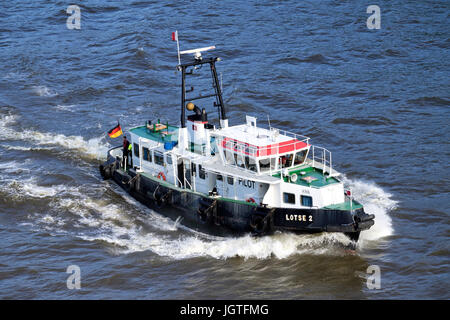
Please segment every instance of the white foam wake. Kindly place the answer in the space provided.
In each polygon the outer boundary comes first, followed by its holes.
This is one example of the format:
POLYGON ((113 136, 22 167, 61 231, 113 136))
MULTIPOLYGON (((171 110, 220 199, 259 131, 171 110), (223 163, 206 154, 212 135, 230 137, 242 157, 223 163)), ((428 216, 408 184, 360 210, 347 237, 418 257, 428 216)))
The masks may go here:
MULTIPOLYGON (((105 199, 95 199, 79 194, 77 190, 73 190, 78 197, 64 197, 53 203, 59 217, 64 216, 69 220, 69 216, 75 217, 75 221, 70 224, 78 229, 76 233, 77 237, 89 241, 105 242, 113 246, 113 253, 119 254, 148 251, 174 259, 184 259, 196 257, 210 257, 218 259, 226 259, 234 257, 262 259, 274 258, 282 259, 299 254, 326 254, 331 255, 344 254, 344 250, 336 250, 336 246, 340 247, 349 245, 351 242, 345 235, 337 233, 327 233, 311 235, 297 235, 289 233, 278 233, 274 235, 265 237, 252 237, 248 235, 240 237, 230 238, 215 237, 203 234, 187 228, 179 228, 179 221, 174 221, 147 208, 126 195, 124 196, 127 201, 122 203, 112 203, 105 199), (129 204, 134 205, 136 210, 130 209, 129 204), (145 215, 137 213, 145 211, 145 215), (61 215, 61 210, 67 214, 61 215)), ((48 223, 52 219, 47 218, 45 228, 48 229, 48 223)), ((59 225, 54 225, 57 229, 62 223, 58 219, 59 225)))
MULTIPOLYGON (((217 259, 226 259, 236 257, 247 259, 284 259, 296 255, 345 255, 347 246, 352 243, 343 233, 327 233, 307 235, 299 235, 288 233, 277 233, 271 236, 256 238, 249 235, 233 238, 212 237, 184 227, 180 229, 178 220, 174 221, 149 209, 127 195, 121 193, 126 201, 113 202, 106 197, 95 199, 88 196, 78 188, 64 188, 63 186, 37 187, 32 184, 24 185, 19 189, 23 194, 36 197, 54 196, 51 204, 57 212, 56 216, 47 217, 41 221, 47 230, 55 218, 54 229, 69 232, 61 227, 68 225, 77 229, 76 236, 87 241, 105 242, 114 254, 122 254, 147 251, 173 259, 186 259, 196 257, 209 257, 217 259), (61 221, 63 216, 65 221, 61 221)), ((375 246, 379 240, 394 233, 394 229, 388 211, 394 209, 397 202, 391 199, 391 195, 372 182, 344 179, 351 186, 355 197, 363 203, 367 212, 375 214, 375 224, 370 230, 362 232, 357 248, 362 251, 368 243, 375 246)))
POLYGON ((36 86, 32 87, 33 92, 38 95, 40 96, 49 97, 54 97, 58 95, 58 94, 56 91, 52 90, 45 86, 41 86, 36 86))
MULTIPOLYGON (((20 162, 19 162, 15 160, 7 162, 1 162, 0 165, 0 172, 5 172, 9 174, 18 174, 24 172, 30 172, 29 168, 24 166, 25 163, 29 163, 30 161, 28 158, 27 160, 20 162)), ((2 178, 6 178, 3 175, 2 178)))
POLYGON ((391 217, 387 213, 396 208, 398 202, 392 199, 392 195, 384 190, 373 182, 368 182, 360 180, 352 180, 344 177, 343 182, 351 187, 354 198, 363 204, 366 213, 375 215, 375 224, 368 230, 361 232, 359 243, 361 245, 368 241, 375 241, 394 234, 394 230, 391 217))
POLYGON ((86 140, 80 136, 66 136, 62 134, 44 133, 38 131, 27 129, 21 131, 17 131, 12 128, 12 125, 16 123, 18 119, 18 116, 10 114, 2 115, 0 119, 0 139, 13 140, 20 140, 28 142, 33 142, 39 145, 57 145, 67 149, 76 150, 80 151, 86 155, 98 159, 105 159, 109 144, 105 143, 105 137, 99 137, 86 140))
POLYGON ((47 186, 39 185, 36 181, 36 177, 32 177, 24 180, 8 179, 9 178, 4 179, 4 184, 0 185, 0 190, 8 194, 13 199, 45 198, 54 198, 54 197, 69 193, 73 195, 78 192, 78 187, 70 187, 66 185, 53 185, 47 186))

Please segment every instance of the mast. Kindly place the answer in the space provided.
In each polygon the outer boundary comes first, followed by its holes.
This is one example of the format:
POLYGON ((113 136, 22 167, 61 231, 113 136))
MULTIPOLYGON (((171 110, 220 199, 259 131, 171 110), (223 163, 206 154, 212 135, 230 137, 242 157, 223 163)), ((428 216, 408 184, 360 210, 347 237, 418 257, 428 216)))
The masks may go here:
POLYGON ((215 63, 221 59, 217 57, 212 57, 203 59, 201 52, 216 48, 214 46, 210 47, 188 50, 179 53, 182 54, 194 53, 194 60, 190 62, 177 65, 178 70, 181 71, 182 78, 181 89, 181 127, 186 128, 186 114, 185 109, 187 101, 191 102, 191 101, 213 97, 217 98, 213 105, 219 108, 219 119, 221 127, 227 127, 226 109, 223 100, 221 87, 219 82, 215 64, 215 63), (193 74, 193 70, 201 68, 201 66, 209 63, 213 82, 214 93, 206 95, 200 95, 196 97, 186 97, 186 93, 193 91, 193 87, 187 91, 186 88, 186 76, 193 74), (194 68, 192 70, 188 71, 188 68, 194 68))
POLYGON ((223 102, 222 92, 219 81, 218 80, 217 74, 215 66, 215 61, 217 60, 214 60, 211 64, 210 62, 211 71, 213 75, 214 83, 214 88, 216 93, 216 97, 217 97, 219 101, 219 102, 218 106, 217 104, 215 105, 220 107, 220 115, 222 120, 228 119, 226 117, 226 111, 225 106, 223 102))
POLYGON ((185 106, 186 89, 185 87, 186 67, 182 65, 180 65, 182 74, 182 84, 181 103, 181 128, 185 128, 186 126, 185 106))

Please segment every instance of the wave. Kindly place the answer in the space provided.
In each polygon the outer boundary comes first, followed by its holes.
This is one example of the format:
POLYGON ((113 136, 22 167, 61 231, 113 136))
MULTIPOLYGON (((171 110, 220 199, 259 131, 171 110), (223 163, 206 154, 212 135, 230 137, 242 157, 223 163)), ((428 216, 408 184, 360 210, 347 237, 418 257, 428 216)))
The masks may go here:
POLYGON ((53 97, 58 96, 58 93, 56 91, 52 90, 45 86, 33 86, 32 89, 33 92, 37 95, 45 97, 53 97))
MULTIPOLYGON (((5 172, 9 174, 14 174, 16 175, 24 172, 28 172, 32 171, 27 167, 24 167, 23 165, 30 162, 30 158, 26 160, 21 162, 19 162, 15 160, 7 162, 4 162, 0 163, 0 172, 4 171, 5 172)), ((2 179, 5 178, 2 175, 2 179)))
POLYGON ((287 57, 281 58, 275 61, 276 64, 291 64, 302 63, 323 64, 330 64, 330 63, 327 58, 320 54, 314 54, 303 59, 296 57, 287 57))
MULTIPOLYGON (((60 185, 37 190, 33 192, 33 197, 52 196, 59 199, 51 202, 59 222, 54 224, 55 231, 72 233, 80 239, 102 243, 114 254, 124 254, 147 251, 176 260, 204 257, 219 259, 239 258, 248 259, 284 259, 297 255, 328 255, 332 256, 349 254, 346 250, 351 244, 351 240, 341 233, 328 233, 299 235, 285 232, 263 237, 244 236, 229 238, 206 235, 180 225, 180 219, 173 221, 144 206, 122 191, 118 193, 126 200, 122 202, 114 202, 106 197, 99 199, 91 198, 77 188, 65 188, 60 185), (77 230, 64 230, 60 225, 69 226, 77 230), (65 217, 65 221, 61 222, 60 217, 65 217)), ((375 215, 375 224, 370 230, 362 232, 356 250, 363 251, 368 244, 375 245, 377 241, 393 234, 394 230, 388 212, 396 207, 397 202, 391 199, 391 195, 372 182, 368 182, 344 178, 346 184, 350 185, 356 198, 363 203, 367 212, 375 215)), ((51 219, 46 217, 45 228, 50 229, 51 219)), ((23 192, 29 192, 28 188, 23 188, 23 192)), ((105 185, 104 192, 108 189, 105 185)))
POLYGON ((107 150, 110 146, 104 143, 105 137, 98 137, 87 140, 80 136, 66 136, 62 134, 48 133, 27 129, 21 131, 17 131, 12 128, 12 125, 16 123, 19 117, 12 114, 8 114, 4 115, 1 115, 0 130, 0 140, 13 140, 15 141, 20 140, 29 142, 33 142, 39 145, 57 145, 66 149, 81 151, 84 155, 101 160, 105 159, 107 150))
POLYGON ((394 229, 392 224, 392 220, 388 213, 396 208, 398 204, 398 201, 392 199, 392 195, 384 190, 373 182, 368 182, 360 180, 353 180, 349 179, 344 176, 342 181, 351 188, 355 199, 356 199, 364 205, 364 209, 366 213, 373 214, 375 215, 375 224, 368 230, 361 232, 360 239, 358 243, 358 247, 362 247, 370 241, 376 241, 394 234, 394 229))
POLYGON ((58 105, 54 107, 56 109, 62 111, 74 112, 73 108, 77 105, 58 105))
POLYGON ((6 145, 2 145, 1 147, 8 150, 25 151, 36 151, 51 150, 54 148, 50 147, 28 147, 22 146, 6 145))
POLYGON ((53 198, 65 194, 69 193, 73 195, 78 192, 78 187, 70 187, 66 185, 54 185, 46 186, 37 184, 35 176, 30 178, 25 180, 9 179, 4 179, 6 183, 2 184, 1 189, 8 194, 14 199, 44 198, 53 198))
POLYGON ((175 239, 171 239, 152 233, 143 234, 133 230, 125 230, 121 227, 114 229, 114 233, 91 236, 87 235, 79 237, 87 241, 103 241, 123 248, 116 251, 118 253, 129 253, 143 251, 150 251, 162 256, 168 257, 176 260, 200 257, 211 257, 217 259, 226 259, 238 257, 246 259, 269 259, 271 258, 284 259, 295 254, 325 254, 334 255, 338 252, 331 246, 334 244, 341 246, 343 241, 349 243, 349 239, 343 235, 337 234, 329 234, 300 236, 286 233, 282 233, 266 237, 256 238, 249 235, 236 238, 225 238, 221 240, 210 240, 197 236, 180 236, 175 239))
POLYGON ((330 64, 329 62, 323 55, 319 54, 314 54, 304 59, 300 59, 301 62, 313 63, 318 64, 330 64))
POLYGON ((408 100, 408 103, 420 106, 443 106, 447 107, 450 105, 450 101, 444 98, 438 97, 432 96, 434 97, 429 97, 425 96, 427 97, 421 97, 416 99, 412 99, 408 100))
POLYGON ((3 76, 3 79, 8 80, 24 80, 31 76, 30 75, 29 73, 13 72, 10 72, 3 76))
POLYGON ((363 126, 370 125, 376 126, 381 125, 394 125, 397 123, 390 119, 380 116, 379 117, 357 118, 352 117, 348 118, 337 118, 333 119, 332 123, 335 124, 344 124, 361 125, 365 125, 363 126))

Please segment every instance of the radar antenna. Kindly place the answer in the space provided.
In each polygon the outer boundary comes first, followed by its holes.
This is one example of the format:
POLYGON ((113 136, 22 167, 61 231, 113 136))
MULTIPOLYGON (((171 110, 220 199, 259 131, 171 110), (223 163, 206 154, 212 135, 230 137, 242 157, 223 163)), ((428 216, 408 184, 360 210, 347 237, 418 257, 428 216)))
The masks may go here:
POLYGON ((215 46, 208 46, 210 47, 206 47, 194 49, 182 51, 181 50, 180 54, 194 54, 194 59, 198 61, 203 59, 202 58, 201 52, 207 51, 210 50, 215 49, 215 46))

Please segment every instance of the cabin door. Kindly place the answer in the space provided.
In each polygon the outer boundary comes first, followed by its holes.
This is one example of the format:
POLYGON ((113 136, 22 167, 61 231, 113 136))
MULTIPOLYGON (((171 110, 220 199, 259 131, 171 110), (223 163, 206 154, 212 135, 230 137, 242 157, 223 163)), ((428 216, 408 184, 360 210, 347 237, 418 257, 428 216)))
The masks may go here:
POLYGON ((183 188, 185 183, 184 180, 184 166, 183 161, 182 159, 178 159, 177 164, 178 180, 178 184, 180 188, 183 188))
POLYGON ((216 174, 216 188, 217 192, 220 196, 225 197, 227 196, 226 184, 224 182, 224 176, 220 174, 216 174))
POLYGON ((182 187, 190 189, 193 189, 192 181, 191 162, 190 160, 179 158, 177 162, 177 168, 178 184, 182 187))

